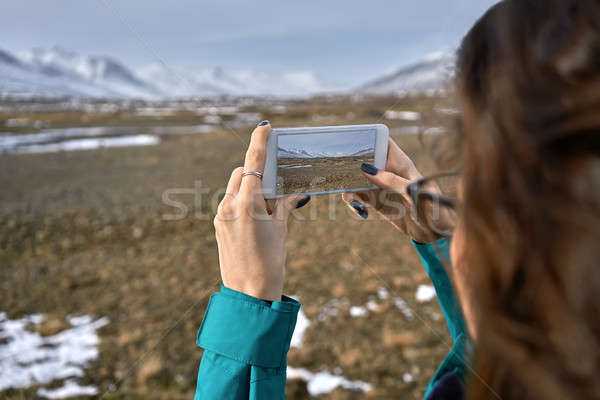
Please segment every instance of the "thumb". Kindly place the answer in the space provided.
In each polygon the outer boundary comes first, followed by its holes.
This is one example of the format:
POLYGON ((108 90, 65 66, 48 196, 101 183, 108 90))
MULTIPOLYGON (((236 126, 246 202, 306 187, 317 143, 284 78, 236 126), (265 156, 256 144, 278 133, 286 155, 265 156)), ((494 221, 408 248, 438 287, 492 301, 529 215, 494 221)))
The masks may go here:
POLYGON ((373 184, 382 189, 392 191, 404 196, 406 194, 406 188, 410 182, 410 181, 391 172, 378 169, 371 164, 363 163, 361 169, 365 177, 373 184))

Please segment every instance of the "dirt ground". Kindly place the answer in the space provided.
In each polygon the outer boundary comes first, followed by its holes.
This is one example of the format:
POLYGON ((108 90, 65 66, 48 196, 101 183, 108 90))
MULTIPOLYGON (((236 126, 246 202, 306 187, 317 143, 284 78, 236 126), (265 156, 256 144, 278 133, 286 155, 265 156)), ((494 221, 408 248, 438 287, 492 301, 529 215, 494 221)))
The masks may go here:
MULTIPOLYGON (((88 367, 82 382, 97 385, 104 399, 192 399, 202 350, 195 346, 195 336, 209 297, 219 286, 218 257, 212 222, 218 199, 232 169, 241 165, 252 127, 203 134, 166 136, 159 146, 27 155, 0 155, 0 309, 13 318, 32 313, 45 313, 47 320, 40 329, 44 335, 58 331, 68 315, 90 314, 111 319, 100 331, 100 357, 88 367), (166 192, 188 209, 174 208, 163 201, 166 192), (194 195, 194 187, 208 188, 207 194, 194 195)), ((310 322, 301 347, 290 350, 288 365, 313 371, 338 370, 348 379, 368 382, 374 389, 365 393, 338 388, 318 399, 421 399, 427 382, 452 344, 436 301, 418 303, 414 297, 418 284, 430 284, 408 239, 373 214, 365 221, 349 212, 339 196, 315 196, 307 206, 293 214, 289 229, 287 273, 284 292, 298 297, 310 322), (352 317, 349 308, 369 303, 376 302, 365 317, 352 317), (413 311, 411 318, 397 306, 399 298, 413 311), (383 287, 390 293, 386 299, 377 296, 383 287)), ((419 98, 415 99, 340 100, 335 103, 317 99, 310 102, 289 104, 287 113, 272 114, 267 108, 257 110, 275 126, 317 125, 314 116, 327 114, 333 123, 375 123, 388 107, 423 112, 423 126, 441 125, 445 119, 433 110, 440 104, 447 107, 448 99, 419 98)), ((425 173, 433 171, 429 139, 413 135, 396 135, 392 135, 425 173)), ((286 388, 288 400, 308 399, 305 382, 291 379, 286 388)), ((36 387, 4 391, 0 397, 8 399, 35 399, 36 387)), ((70 125, 83 119, 70 113, 66 122, 53 114, 52 119, 70 125)), ((86 123, 100 123, 89 116, 86 123)))
POLYGON ((308 159, 292 158, 278 159, 277 182, 277 193, 282 194, 316 192, 354 188, 364 188, 372 186, 359 170, 362 163, 373 163, 373 156, 369 157, 357 157, 315 158, 308 159), (293 168, 284 168, 291 165, 293 166, 300 165, 303 167, 293 168))

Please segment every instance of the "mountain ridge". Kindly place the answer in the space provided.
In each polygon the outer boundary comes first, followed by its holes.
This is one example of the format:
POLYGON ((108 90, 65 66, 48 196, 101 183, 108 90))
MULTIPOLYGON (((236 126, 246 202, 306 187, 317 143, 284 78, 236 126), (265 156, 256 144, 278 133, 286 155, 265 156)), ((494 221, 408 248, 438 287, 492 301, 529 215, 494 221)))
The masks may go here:
POLYGON ((163 63, 157 62, 135 69, 110 56, 85 56, 58 46, 48 49, 38 48, 14 54, 0 48, 0 97, 85 98, 134 99, 158 100, 175 98, 264 96, 286 98, 308 97, 317 94, 334 94, 347 95, 355 93, 374 94, 438 91, 446 88, 452 74, 454 59, 453 52, 437 53, 360 86, 354 90, 346 90, 322 83, 312 71, 293 71, 273 72, 246 70, 226 70, 220 67, 206 68, 192 68, 170 67, 163 63))
POLYGON ((358 87, 356 91, 368 94, 382 94, 420 92, 445 91, 454 75, 456 57, 454 52, 445 51, 430 54, 417 61, 404 65, 392 72, 370 81, 358 87))
POLYGON ((324 158, 347 157, 357 157, 367 155, 374 152, 374 148, 368 148, 357 151, 350 154, 345 154, 341 152, 310 152, 303 149, 284 149, 278 146, 277 149, 278 158, 324 158))

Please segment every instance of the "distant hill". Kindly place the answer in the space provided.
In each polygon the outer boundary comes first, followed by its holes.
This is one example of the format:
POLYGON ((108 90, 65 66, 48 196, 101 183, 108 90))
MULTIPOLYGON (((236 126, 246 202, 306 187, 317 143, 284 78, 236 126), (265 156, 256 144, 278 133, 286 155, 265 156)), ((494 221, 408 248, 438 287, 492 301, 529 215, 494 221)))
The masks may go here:
POLYGON ((355 156, 353 157, 365 156, 370 154, 374 152, 373 148, 362 149, 352 153, 341 151, 315 151, 311 152, 303 149, 285 149, 278 146, 278 152, 277 154, 278 158, 323 158, 344 157, 348 157, 355 156))
POLYGON ((445 89, 453 74, 455 57, 453 53, 437 53, 426 57, 422 60, 400 68, 394 72, 360 86, 354 91, 345 91, 322 82, 311 71, 280 71, 228 70, 221 68, 189 68, 172 67, 158 62, 134 70, 115 58, 105 56, 84 56, 57 46, 50 49, 38 48, 15 55, 0 49, 0 97, 46 97, 105 98, 126 99, 130 98, 151 99, 160 99, 192 97, 244 96, 303 97, 321 93, 347 94, 352 93, 381 94, 436 91, 445 89))
POLYGON ((292 96, 305 96, 326 90, 325 86, 311 71, 289 72, 271 72, 247 70, 238 70, 230 71, 219 67, 202 69, 196 68, 172 68, 160 63, 154 63, 137 70, 138 75, 149 82, 153 82, 166 97, 213 96, 236 96, 263 95, 287 97, 292 96))
POLYGON ((453 52, 441 52, 427 56, 421 60, 402 67, 392 73, 386 75, 362 85, 356 89, 357 92, 369 94, 390 94, 392 93, 441 91, 446 89, 454 75, 455 55, 453 52))
POLYGON ((172 68, 159 62, 135 70, 113 58, 105 56, 86 56, 58 47, 47 49, 38 48, 15 55, 0 49, 0 96, 33 97, 123 98, 159 99, 183 97, 194 97, 263 95, 287 97, 305 96, 327 90, 311 71, 269 72, 244 70, 228 71, 221 68, 172 68))
POLYGON ((159 92, 152 85, 137 78, 134 73, 125 66, 117 61, 108 57, 89 57, 70 52, 59 47, 48 49, 34 49, 16 56, 0 49, 0 93, 4 96, 35 97, 68 97, 149 98, 158 96, 159 92))

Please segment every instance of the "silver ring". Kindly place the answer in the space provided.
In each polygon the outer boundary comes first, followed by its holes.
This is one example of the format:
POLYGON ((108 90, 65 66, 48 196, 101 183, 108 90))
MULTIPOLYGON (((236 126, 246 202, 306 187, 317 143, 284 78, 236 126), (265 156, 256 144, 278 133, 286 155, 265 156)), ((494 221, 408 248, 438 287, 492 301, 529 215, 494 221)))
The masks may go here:
POLYGON ((255 176, 261 180, 263 179, 263 175, 261 172, 255 171, 245 171, 242 173, 242 177, 246 176, 251 175, 255 176))

